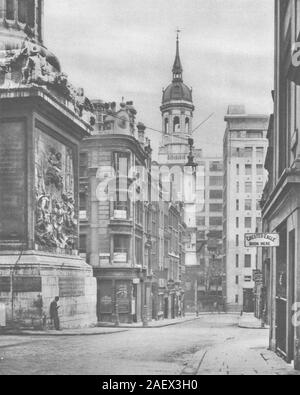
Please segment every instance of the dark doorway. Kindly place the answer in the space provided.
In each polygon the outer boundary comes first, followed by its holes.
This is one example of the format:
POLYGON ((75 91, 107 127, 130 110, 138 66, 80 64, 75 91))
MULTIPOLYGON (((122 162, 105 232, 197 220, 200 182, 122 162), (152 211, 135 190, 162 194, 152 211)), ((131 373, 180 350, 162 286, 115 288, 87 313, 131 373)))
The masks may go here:
POLYGON ((294 327, 292 323, 292 319, 293 313, 292 308, 295 303, 295 229, 289 233, 289 298, 290 302, 289 321, 288 319, 289 325, 289 337, 288 358, 288 362, 294 361, 294 347, 295 335, 295 331, 294 327))
POLYGON ((248 313, 254 313, 254 293, 253 289, 244 289, 243 292, 243 312, 248 313))
POLYGON ((276 346, 277 350, 286 357, 288 352, 287 337, 287 230, 286 225, 279 230, 280 238, 280 247, 277 248, 276 253, 276 346))
POLYGON ((165 298, 164 301, 164 318, 167 319, 168 317, 169 307, 169 303, 168 298, 165 298))

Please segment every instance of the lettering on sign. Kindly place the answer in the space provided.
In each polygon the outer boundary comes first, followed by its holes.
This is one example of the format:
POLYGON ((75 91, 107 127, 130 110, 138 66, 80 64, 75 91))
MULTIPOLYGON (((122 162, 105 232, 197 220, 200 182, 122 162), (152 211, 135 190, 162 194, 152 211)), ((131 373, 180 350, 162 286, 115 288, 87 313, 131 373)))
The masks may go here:
POLYGON ((279 234, 273 233, 267 234, 269 233, 257 233, 255 234, 245 234, 245 247, 278 247, 280 243, 279 234))
POLYGON ((60 277, 59 280, 59 296, 62 297, 75 297, 84 296, 85 294, 85 281, 83 277, 60 277))
POLYGON ((0 277, 0 292, 6 293, 10 292, 11 286, 10 288, 11 281, 10 277, 0 277))
POLYGON ((39 294, 42 290, 42 286, 41 277, 33 277, 17 276, 13 278, 13 291, 21 293, 22 292, 26 293, 27 292, 39 292, 39 294))
POLYGON ((0 240, 6 240, 23 241, 25 233, 25 162, 25 126, 23 122, 2 122, 0 125, 0 211, 0 240))

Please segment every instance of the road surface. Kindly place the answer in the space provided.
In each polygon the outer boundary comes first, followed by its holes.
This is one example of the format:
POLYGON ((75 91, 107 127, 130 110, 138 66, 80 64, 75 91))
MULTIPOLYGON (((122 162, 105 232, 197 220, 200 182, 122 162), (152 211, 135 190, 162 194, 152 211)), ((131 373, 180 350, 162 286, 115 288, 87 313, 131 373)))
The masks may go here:
POLYGON ((130 329, 125 332, 104 335, 84 336, 22 336, 0 336, 0 375, 42 375, 46 374, 79 375, 83 374, 94 375, 201 375, 248 375, 257 374, 278 375, 295 374, 293 368, 267 349, 268 345, 268 330, 240 329, 237 325, 238 319, 237 315, 205 315, 194 321, 168 327, 144 329, 130 329))

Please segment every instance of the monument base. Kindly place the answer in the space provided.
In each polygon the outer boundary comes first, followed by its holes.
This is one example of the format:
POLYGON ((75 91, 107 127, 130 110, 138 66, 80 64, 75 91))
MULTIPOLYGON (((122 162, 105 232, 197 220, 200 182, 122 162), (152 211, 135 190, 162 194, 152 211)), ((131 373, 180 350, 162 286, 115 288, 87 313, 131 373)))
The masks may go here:
POLYGON ((5 305, 6 325, 10 327, 45 328, 51 327, 49 312, 50 303, 59 295, 59 315, 61 328, 77 328, 89 326, 97 323, 96 312, 96 304, 97 286, 96 280, 93 276, 92 268, 78 256, 58 255, 33 251, 18 252, 6 251, 0 251, 0 304, 5 305))

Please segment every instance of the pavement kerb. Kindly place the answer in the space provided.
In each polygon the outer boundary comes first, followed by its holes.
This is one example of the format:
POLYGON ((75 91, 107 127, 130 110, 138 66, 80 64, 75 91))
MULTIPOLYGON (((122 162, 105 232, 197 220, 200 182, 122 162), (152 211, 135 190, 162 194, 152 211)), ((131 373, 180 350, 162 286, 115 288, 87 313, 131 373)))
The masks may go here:
POLYGON ((145 327, 141 326, 122 325, 122 323, 118 328, 114 325, 105 325, 94 328, 99 328, 99 332, 86 332, 84 331, 72 333, 67 330, 58 331, 47 331, 21 330, 16 330, 10 329, 0 331, 0 335, 13 336, 42 336, 47 337, 51 336, 55 337, 62 336, 91 336, 108 335, 116 333, 126 332, 130 329, 155 329, 183 324, 197 320, 201 318, 206 315, 212 316, 213 315, 227 315, 227 313, 199 313, 199 316, 180 321, 164 323, 160 325, 151 326, 151 324, 145 327), (115 329, 115 331, 100 331, 105 328, 110 329, 115 329))
POLYGON ((55 331, 51 332, 45 331, 46 332, 24 331, 10 331, 8 330, 4 332, 0 332, 0 335, 9 336, 28 336, 52 337, 56 337, 63 336, 67 337, 78 336, 91 336, 108 335, 112 334, 117 333, 127 332, 129 330, 124 328, 119 330, 103 332, 103 331, 87 333, 89 332, 83 332, 73 333, 61 331, 57 332, 55 331))

